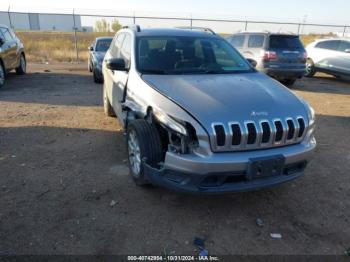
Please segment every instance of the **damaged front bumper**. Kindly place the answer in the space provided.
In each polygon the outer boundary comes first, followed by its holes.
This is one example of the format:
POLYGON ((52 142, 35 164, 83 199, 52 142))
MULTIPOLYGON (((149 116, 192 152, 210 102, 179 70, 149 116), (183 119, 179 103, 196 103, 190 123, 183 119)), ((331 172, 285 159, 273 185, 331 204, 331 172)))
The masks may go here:
POLYGON ((194 154, 188 155, 181 155, 168 152, 163 169, 155 169, 144 163, 143 166, 145 175, 151 183, 181 192, 207 194, 217 194, 258 190, 264 188, 273 186, 293 180, 303 175, 308 161, 316 145, 315 140, 307 144, 299 144, 286 147, 254 151, 225 153, 216 153, 207 157, 199 156, 194 154))

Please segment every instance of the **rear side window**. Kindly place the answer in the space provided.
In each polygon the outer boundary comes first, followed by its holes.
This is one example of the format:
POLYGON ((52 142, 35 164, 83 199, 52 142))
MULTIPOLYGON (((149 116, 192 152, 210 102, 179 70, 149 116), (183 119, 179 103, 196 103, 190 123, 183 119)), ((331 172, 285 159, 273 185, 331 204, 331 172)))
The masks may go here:
POLYGON ((341 41, 335 40, 337 41, 332 40, 330 41, 324 41, 319 43, 314 47, 318 48, 332 50, 338 50, 338 49, 340 42, 341 41))
POLYGON ((347 51, 345 50, 350 50, 350 42, 346 41, 340 41, 340 43, 338 47, 338 51, 345 52, 347 51))
POLYGON ((243 47, 244 43, 245 37, 244 35, 239 35, 235 36, 232 36, 229 40, 229 41, 234 47, 239 48, 243 47))
POLYGON ((296 49, 302 49, 303 47, 303 45, 300 40, 298 36, 278 35, 271 35, 270 38, 270 43, 269 47, 272 49, 287 49, 291 50, 296 49))
POLYGON ((5 39, 5 41, 12 41, 13 39, 8 29, 6 28, 0 28, 1 32, 2 32, 5 39))
POLYGON ((264 35, 250 35, 249 38, 248 43, 248 47, 253 48, 259 48, 263 47, 264 43, 265 37, 264 35))

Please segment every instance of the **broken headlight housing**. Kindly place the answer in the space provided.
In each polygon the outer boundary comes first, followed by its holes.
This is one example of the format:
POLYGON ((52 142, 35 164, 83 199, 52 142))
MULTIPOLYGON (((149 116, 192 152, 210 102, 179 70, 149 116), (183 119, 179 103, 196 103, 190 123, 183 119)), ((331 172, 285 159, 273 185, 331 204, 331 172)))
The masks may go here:
POLYGON ((184 154, 189 153, 196 147, 198 146, 198 141, 194 127, 189 123, 178 119, 163 112, 159 110, 153 112, 155 117, 162 126, 166 129, 168 137, 168 150, 172 152, 184 154))

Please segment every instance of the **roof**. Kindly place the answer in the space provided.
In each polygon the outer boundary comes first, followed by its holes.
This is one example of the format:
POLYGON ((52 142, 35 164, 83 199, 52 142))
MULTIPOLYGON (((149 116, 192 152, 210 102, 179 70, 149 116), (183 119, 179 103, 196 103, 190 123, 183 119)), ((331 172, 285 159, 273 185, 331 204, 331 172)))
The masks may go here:
POLYGON ((203 37, 208 37, 217 38, 218 36, 210 33, 196 30, 185 29, 171 28, 159 28, 155 29, 143 29, 139 32, 135 32, 136 36, 182 36, 203 37))
POLYGON ((294 36, 298 36, 298 35, 291 32, 278 32, 262 31, 240 31, 242 32, 235 33, 232 35, 247 34, 254 34, 271 35, 277 35, 294 36))
POLYGON ((112 35, 111 37, 107 36, 104 37, 98 37, 97 36, 96 41, 101 40, 109 40, 113 39, 112 35))

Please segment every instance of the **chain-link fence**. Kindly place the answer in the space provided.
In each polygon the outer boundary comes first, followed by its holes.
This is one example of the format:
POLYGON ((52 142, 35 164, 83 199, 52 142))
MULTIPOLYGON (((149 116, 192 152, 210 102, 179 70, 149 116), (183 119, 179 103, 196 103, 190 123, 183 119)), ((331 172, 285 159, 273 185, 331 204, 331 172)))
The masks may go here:
POLYGON ((231 19, 223 17, 205 18, 198 16, 189 15, 185 16, 146 14, 139 12, 135 12, 111 13, 111 11, 99 12, 95 11, 94 13, 72 10, 66 12, 58 13, 14 11, 10 9, 0 11, 0 24, 5 24, 16 30, 24 42, 29 56, 29 60, 36 61, 48 61, 52 60, 63 61, 81 61, 87 59, 87 48, 96 36, 105 35, 113 35, 114 33, 111 25, 117 20, 119 24, 123 25, 132 24, 139 24, 142 28, 187 26, 200 27, 210 27, 215 31, 222 34, 230 34, 241 31, 256 31, 289 32, 302 35, 306 43, 313 39, 312 35, 335 36, 350 36, 350 26, 346 25, 319 24, 295 22, 262 21, 231 19), (103 20, 107 25, 104 30, 96 30, 96 23, 103 20))

